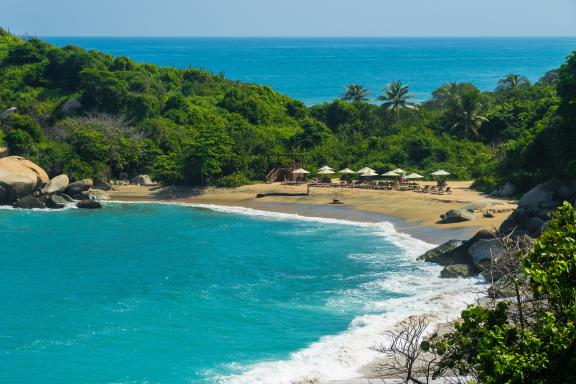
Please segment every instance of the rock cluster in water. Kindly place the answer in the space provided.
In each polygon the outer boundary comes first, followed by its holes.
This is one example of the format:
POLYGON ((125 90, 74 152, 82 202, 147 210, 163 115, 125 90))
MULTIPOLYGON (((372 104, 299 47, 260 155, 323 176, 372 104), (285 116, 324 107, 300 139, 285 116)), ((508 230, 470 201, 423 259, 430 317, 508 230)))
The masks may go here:
POLYGON ((17 208, 28 209, 41 209, 45 208, 54 209, 64 208, 67 204, 77 201, 78 208, 102 208, 101 204, 93 198, 90 192, 93 185, 92 180, 86 179, 71 183, 67 175, 60 175, 50 179, 47 173, 40 167, 27 159, 16 156, 0 157, 0 205, 11 205, 17 208))
MULTIPOLYGON (((558 180, 554 179, 538 185, 523 195, 519 201, 518 206, 512 213, 501 225, 497 232, 484 230, 480 231, 468 241, 451 240, 427 252, 417 259, 445 266, 440 275, 446 278, 475 276, 482 273, 486 275, 494 261, 501 257, 505 251, 502 236, 508 236, 517 239, 521 238, 527 242, 539 237, 545 229, 552 218, 550 213, 566 201, 576 206, 576 182, 571 180, 558 180)), ((461 212, 454 212, 448 216, 459 217, 461 212)))

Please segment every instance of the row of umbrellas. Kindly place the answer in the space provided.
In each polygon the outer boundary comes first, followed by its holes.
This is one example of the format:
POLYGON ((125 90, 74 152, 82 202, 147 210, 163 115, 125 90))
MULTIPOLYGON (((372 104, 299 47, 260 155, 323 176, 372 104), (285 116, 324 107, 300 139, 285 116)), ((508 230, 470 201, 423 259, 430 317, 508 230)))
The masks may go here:
MULTIPOLYGON (((320 168, 318 174, 323 175, 327 175, 337 173, 344 174, 359 174, 360 176, 369 177, 378 176, 378 174, 372 169, 368 167, 365 167, 357 171, 354 171, 349 168, 346 168, 336 173, 333 168, 326 166, 322 166, 324 167, 320 168)), ((386 172, 380 176, 393 177, 399 177, 404 175, 407 173, 403 170, 399 168, 392 171, 386 172)), ((420 179, 425 177, 416 173, 412 173, 405 176, 404 179, 420 179)), ((443 170, 439 170, 430 174, 433 176, 447 176, 451 174, 443 170)), ((309 174, 310 172, 302 168, 292 171, 293 174, 309 174)))

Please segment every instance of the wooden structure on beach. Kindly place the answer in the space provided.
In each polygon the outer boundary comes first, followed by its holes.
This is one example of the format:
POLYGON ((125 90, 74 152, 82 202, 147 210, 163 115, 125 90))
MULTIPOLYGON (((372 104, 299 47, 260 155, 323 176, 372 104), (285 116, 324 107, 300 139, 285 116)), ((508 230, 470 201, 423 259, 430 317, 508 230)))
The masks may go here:
POLYGON ((294 181, 298 175, 293 175, 292 172, 297 169, 305 167, 305 154, 303 153, 287 152, 289 153, 278 153, 266 154, 266 162, 268 166, 266 177, 266 182, 271 183, 279 181, 294 181))

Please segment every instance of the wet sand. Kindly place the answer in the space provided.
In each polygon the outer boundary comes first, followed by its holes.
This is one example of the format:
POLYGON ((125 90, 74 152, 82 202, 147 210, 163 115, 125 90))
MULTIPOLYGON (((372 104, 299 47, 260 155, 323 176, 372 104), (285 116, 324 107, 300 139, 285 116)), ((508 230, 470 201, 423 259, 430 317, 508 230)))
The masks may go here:
POLYGON ((308 196, 269 196, 257 198, 258 194, 276 193, 291 194, 306 194, 306 185, 257 184, 233 188, 152 187, 138 186, 117 186, 114 190, 102 193, 103 198, 121 201, 164 201, 237 206, 275 212, 298 214, 303 216, 320 217, 369 222, 390 221, 401 231, 426 241, 437 244, 452 238, 465 239, 471 237, 477 230, 498 228, 516 205, 516 201, 495 199, 470 189, 471 182, 449 182, 453 193, 448 195, 439 195, 409 191, 391 191, 329 187, 312 187, 308 196), (439 223, 440 215, 450 209, 461 208, 472 203, 478 209, 475 220, 460 223, 444 224, 439 223), (493 218, 485 218, 481 213, 488 209, 495 212, 493 218), (343 203, 338 205, 329 204, 336 198, 343 203))

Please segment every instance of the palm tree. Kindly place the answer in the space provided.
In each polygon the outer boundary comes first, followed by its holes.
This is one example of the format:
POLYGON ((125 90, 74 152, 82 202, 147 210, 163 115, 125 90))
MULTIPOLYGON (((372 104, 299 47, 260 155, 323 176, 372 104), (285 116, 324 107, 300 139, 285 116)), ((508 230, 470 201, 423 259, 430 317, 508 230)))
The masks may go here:
POLYGON ((453 122, 451 128, 455 131, 459 131, 465 137, 474 138, 478 137, 480 126, 489 120, 482 115, 484 110, 484 106, 481 102, 481 93, 470 91, 461 93, 450 104, 450 120, 453 122))
POLYGON ((383 101, 382 106, 390 110, 394 111, 396 121, 399 121, 400 113, 400 109, 416 109, 417 107, 413 104, 407 101, 415 96, 409 94, 409 89, 408 85, 404 84, 399 80, 396 82, 392 82, 388 84, 388 89, 383 89, 384 95, 378 97, 378 101, 379 100, 383 101))
POLYGON ((530 86, 529 80, 524 76, 519 75, 510 73, 503 79, 498 82, 497 91, 513 91, 522 88, 530 86))
POLYGON ((357 84, 351 84, 346 87, 346 92, 342 95, 342 99, 344 100, 356 102, 363 102, 368 100, 368 89, 361 85, 357 84))

